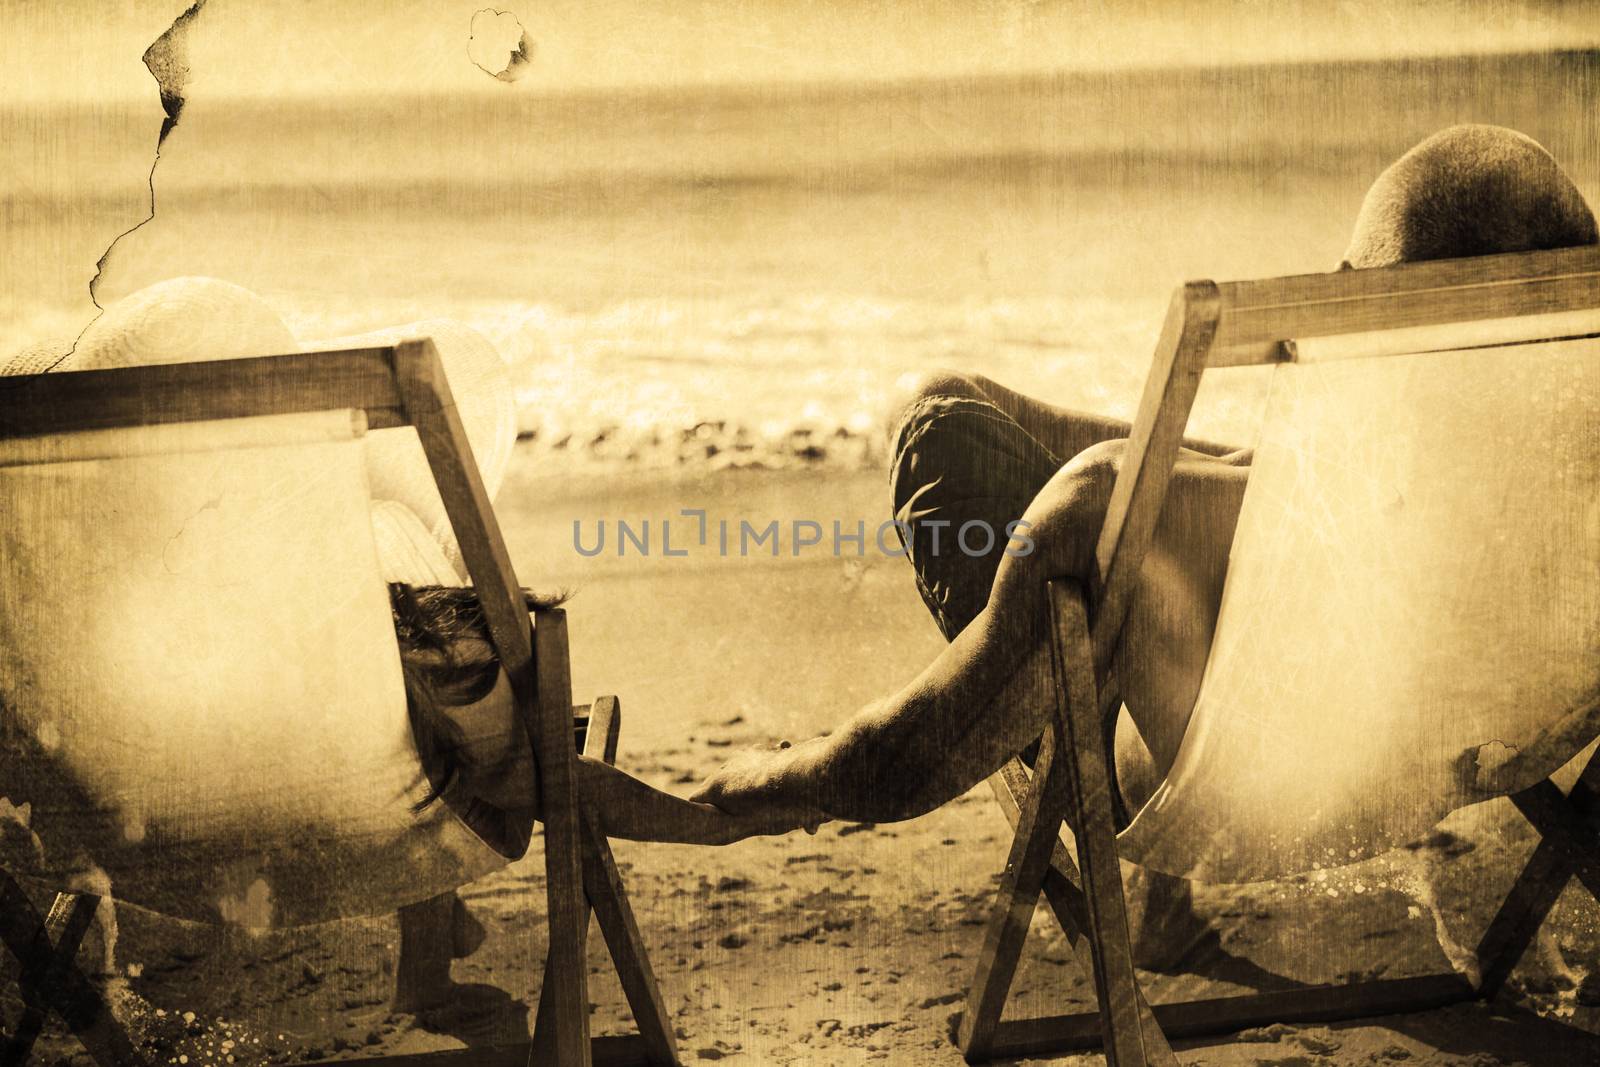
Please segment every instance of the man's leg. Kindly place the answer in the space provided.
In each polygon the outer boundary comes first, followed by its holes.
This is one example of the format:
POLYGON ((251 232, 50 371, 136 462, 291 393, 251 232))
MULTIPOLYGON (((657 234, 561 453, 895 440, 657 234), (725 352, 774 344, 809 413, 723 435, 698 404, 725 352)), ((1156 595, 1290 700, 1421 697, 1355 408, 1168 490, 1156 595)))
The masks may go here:
MULTIPOLYGON (((1131 435, 1131 425, 1123 420, 1063 407, 1017 392, 981 375, 941 370, 923 375, 908 389, 899 403, 893 425, 899 425, 920 400, 932 397, 963 397, 986 402, 1011 419, 1047 451, 1064 462, 1090 447, 1104 441, 1126 439, 1131 435)), ((1242 451, 1237 446, 1194 438, 1184 438, 1184 447, 1192 451, 1217 457, 1235 457, 1242 451)))
MULTIPOLYGON (((1064 459, 990 401, 980 385, 986 380, 938 371, 923 378, 900 407, 891 436, 891 482, 893 514, 924 600, 947 640, 953 640, 984 607, 1007 545, 1006 524, 1021 518, 1029 503, 1064 463, 1064 459), (963 540, 962 528, 970 523, 982 524, 971 527, 963 540)), ((1056 436, 1089 439, 1100 433, 1114 433, 1118 426, 1087 423, 1080 431, 1056 436)))

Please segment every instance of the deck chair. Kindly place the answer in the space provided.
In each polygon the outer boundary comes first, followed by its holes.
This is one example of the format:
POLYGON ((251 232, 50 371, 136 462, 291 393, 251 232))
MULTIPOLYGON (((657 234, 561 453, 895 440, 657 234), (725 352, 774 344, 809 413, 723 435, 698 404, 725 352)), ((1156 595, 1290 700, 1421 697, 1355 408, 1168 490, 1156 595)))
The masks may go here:
MULTIPOLYGON (((425 784, 403 758, 410 743, 388 597, 379 571, 360 445, 366 430, 410 426, 417 432, 511 686, 539 777, 547 879, 549 946, 532 1045, 433 1053, 428 1063, 677 1063, 671 1026, 606 839, 582 806, 576 783, 575 732, 588 755, 614 759, 619 718, 614 697, 573 711, 564 613, 528 612, 433 343, 426 339, 351 350, 24 376, 0 380, 0 677, 10 730, 39 757, 4 769, 55 800, 32 807, 39 839, 75 841, 111 874, 118 898, 184 918, 278 927, 350 914, 379 914, 429 899, 507 861, 439 804, 415 817, 406 802, 425 784), (639 1029, 636 1034, 590 1040, 585 937, 593 908, 639 1029), (85 536, 99 517, 119 515, 117 539, 85 536)), ((73 957, 98 901, 67 892, 41 917, 15 877, 0 871, 0 937, 18 965, 27 1012, 0 1054, 7 1065, 25 1061, 48 1011, 55 1011, 103 1067, 141 1062, 73 957)))
POLYGON ((1192 282, 1175 293, 1097 544, 1097 581, 1087 588, 1063 579, 1048 583, 1058 702, 1031 771, 1015 759, 990 781, 1016 831, 957 1038, 968 1061, 1100 1047, 1116 1067, 1175 1064, 1168 1039, 1222 1034, 1274 1022, 1328 1021, 1422 1010, 1498 992, 1571 878, 1600 895, 1600 757, 1592 758, 1566 793, 1548 777, 1600 734, 1600 336, 1600 247, 1585 247, 1227 284, 1192 282), (1241 883, 1350 862, 1414 840, 1451 810, 1507 795, 1541 838, 1476 949, 1476 970, 1152 1006, 1135 976, 1118 858, 1191 879, 1241 883), (1119 700, 1119 640, 1203 370, 1270 365, 1273 381, 1238 525, 1206 675, 1173 767, 1150 802, 1119 828, 1108 742, 1119 700), (1092 970, 1099 1011, 1012 1021, 1000 1017, 1040 892, 1092 970), (1059 837, 1065 820, 1076 843, 1077 864, 1059 837))

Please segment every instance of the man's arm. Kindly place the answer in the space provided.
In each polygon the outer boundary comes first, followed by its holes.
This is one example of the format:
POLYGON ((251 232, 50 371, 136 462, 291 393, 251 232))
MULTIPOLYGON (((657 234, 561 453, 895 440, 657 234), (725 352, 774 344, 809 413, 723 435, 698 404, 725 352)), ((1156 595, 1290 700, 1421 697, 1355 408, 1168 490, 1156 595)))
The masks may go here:
POLYGON ((864 707, 832 733, 780 751, 746 753, 731 760, 694 795, 694 799, 738 814, 776 808, 812 812, 812 818, 884 823, 912 818, 940 807, 986 777, 1043 731, 1050 693, 1048 648, 1040 643, 1024 649, 1012 675, 987 688, 980 683, 1001 665, 1002 656, 989 660, 960 645, 983 623, 982 615, 926 670, 901 691, 864 707))
MULTIPOLYGON (((1123 444, 1106 442, 1084 451, 1050 480, 1023 516, 1035 551, 1001 561, 985 610, 908 686, 857 713, 832 734, 780 752, 739 756, 715 774, 694 797, 732 812, 747 813, 772 805, 830 818, 889 822, 925 813, 970 789, 1043 732, 1055 700, 1045 597, 1047 579, 1092 574, 1094 551, 1123 444)), ((1237 459, 1189 454, 1181 456, 1125 633, 1118 666, 1140 744, 1119 743, 1119 769, 1147 786, 1169 767, 1185 732, 1209 654, 1229 548, 1248 471, 1237 459)))
MULTIPOLYGON (((1002 765, 1044 731, 1051 697, 1049 650, 1042 642, 1029 642, 1009 678, 982 685, 1010 656, 973 659, 959 639, 914 682, 889 698, 864 707, 834 734, 790 749, 786 795, 799 806, 812 808, 832 818, 869 822, 899 821, 924 814, 963 794, 1002 765)), ((981 616, 962 634, 963 638, 982 623, 981 616)))
POLYGON ((1087 574, 1115 470, 1116 449, 1090 449, 1063 468, 1032 503, 1024 517, 1034 549, 1028 554, 1009 556, 1000 564, 987 606, 927 668, 897 692, 862 709, 831 734, 779 752, 746 755, 729 762, 696 793, 694 798, 737 813, 770 805, 807 809, 829 818, 876 822, 906 819, 930 811, 980 782, 1043 732, 1054 697, 1044 602, 1046 576, 1087 574))

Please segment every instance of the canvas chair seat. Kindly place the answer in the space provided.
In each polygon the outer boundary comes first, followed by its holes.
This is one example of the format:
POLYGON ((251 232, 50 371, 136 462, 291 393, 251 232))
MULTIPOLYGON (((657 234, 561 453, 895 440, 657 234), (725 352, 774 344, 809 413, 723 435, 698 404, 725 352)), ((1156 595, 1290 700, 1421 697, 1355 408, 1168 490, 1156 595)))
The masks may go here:
POLYGON ((363 454, 364 415, 345 410, 0 439, 0 587, 7 589, 7 610, 0 614, 0 703, 7 711, 0 793, 27 814, 40 854, 9 867, 64 889, 86 859, 109 872, 118 898, 183 918, 266 927, 385 912, 463 884, 507 862, 440 804, 418 817, 409 809, 426 791, 409 730, 387 589, 379 570, 363 454))
MULTIPOLYGON (((1277 367, 1234 541, 1217 629, 1200 694, 1168 779, 1118 839, 1121 856, 1147 866, 1199 880, 1241 882, 1347 863, 1414 840, 1451 810, 1530 787, 1568 761, 1600 733, 1600 429, 1600 338, 1438 351, 1424 358, 1344 359, 1372 348, 1368 337, 1304 347, 1300 362, 1277 367)), ((1413 332, 1406 345, 1427 346, 1428 336, 1413 332)))

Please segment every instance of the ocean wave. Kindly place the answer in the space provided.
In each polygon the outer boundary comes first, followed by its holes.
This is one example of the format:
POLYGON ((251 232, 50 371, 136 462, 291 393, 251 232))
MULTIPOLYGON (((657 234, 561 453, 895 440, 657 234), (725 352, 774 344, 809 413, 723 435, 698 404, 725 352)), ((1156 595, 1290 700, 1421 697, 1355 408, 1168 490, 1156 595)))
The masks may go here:
MULTIPOLYGON (((489 335, 509 364, 517 393, 522 455, 560 466, 737 469, 862 469, 881 466, 897 399, 929 370, 948 368, 977 373, 1063 406, 1130 418, 1159 328, 1164 301, 1048 298, 941 302, 800 293, 782 298, 640 299, 586 311, 541 304, 462 302, 442 310, 489 335)), ((299 304, 285 313, 300 337, 332 336, 441 313, 440 306, 366 301, 360 307, 299 304)), ((1265 380, 1246 374, 1208 385, 1191 430, 1208 436, 1243 440, 1251 433, 1265 380)))
MULTIPOLYGON (((774 298, 637 299, 589 310, 513 302, 276 296, 275 302, 296 337, 337 337, 431 317, 457 318, 488 335, 507 362, 516 392, 521 456, 556 467, 682 469, 864 469, 881 466, 897 403, 924 373, 940 368, 976 373, 1062 406, 1131 419, 1160 322, 1163 300, 1054 298, 923 301, 813 293, 774 298)), ((1219 440, 1248 440, 1266 381, 1257 374, 1232 372, 1206 384, 1190 430, 1219 440)), ((65 347, 83 323, 60 309, 45 309, 0 320, 7 353, 52 338, 65 347)))
MULTIPOLYGON (((1264 166, 1296 173, 1373 170, 1425 133, 1469 117, 1522 128, 1564 159, 1592 158, 1599 49, 1562 52, 1261 64, 1210 68, 1063 72, 898 82, 705 87, 564 94, 373 96, 227 101, 227 107, 191 107, 164 149, 159 191, 199 208, 382 205, 488 211, 518 204, 605 205, 666 195, 830 190, 848 192, 965 178, 1038 184, 1041 175, 1113 180, 1264 166), (351 131, 358 128, 361 150, 351 151, 351 131)), ((0 204, 13 211, 80 201, 118 206, 129 174, 147 170, 160 111, 123 102, 105 108, 0 105, 9 153, 0 163, 0 204)))

